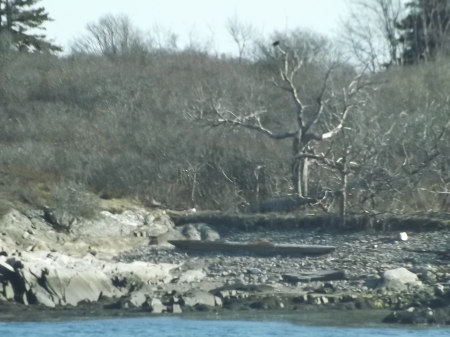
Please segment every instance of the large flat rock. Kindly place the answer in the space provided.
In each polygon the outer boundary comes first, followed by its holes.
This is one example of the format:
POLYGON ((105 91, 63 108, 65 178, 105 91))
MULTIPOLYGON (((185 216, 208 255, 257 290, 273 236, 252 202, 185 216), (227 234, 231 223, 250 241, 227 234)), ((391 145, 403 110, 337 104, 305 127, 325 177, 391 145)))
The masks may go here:
POLYGON ((123 263, 108 262, 96 259, 93 255, 87 255, 83 258, 77 258, 58 253, 51 253, 41 251, 37 252, 23 253, 18 256, 11 257, 6 261, 8 266, 0 266, 3 277, 13 288, 15 298, 21 298, 24 303, 39 303, 49 306, 70 304, 76 306, 80 301, 96 302, 102 297, 117 297, 126 294, 139 285, 162 284, 170 282, 173 277, 169 272, 179 265, 167 264, 156 264, 143 262, 123 263))

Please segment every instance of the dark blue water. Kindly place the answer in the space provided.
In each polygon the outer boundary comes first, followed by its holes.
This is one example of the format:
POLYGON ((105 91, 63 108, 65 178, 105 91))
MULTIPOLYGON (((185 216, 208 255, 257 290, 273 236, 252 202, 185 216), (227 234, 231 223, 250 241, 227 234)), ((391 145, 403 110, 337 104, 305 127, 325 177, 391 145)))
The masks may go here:
POLYGON ((369 337, 373 336, 384 337, 411 337, 450 336, 450 330, 439 329, 429 330, 383 329, 340 328, 303 326, 286 323, 233 321, 203 321, 168 318, 143 318, 138 319, 127 319, 45 323, 0 323, 0 337, 42 337, 46 336, 59 337, 89 337, 93 336, 114 337, 145 337, 153 336, 164 337, 233 337, 246 336, 271 337, 284 336, 307 337, 311 336, 322 337, 355 337, 360 336, 369 337))

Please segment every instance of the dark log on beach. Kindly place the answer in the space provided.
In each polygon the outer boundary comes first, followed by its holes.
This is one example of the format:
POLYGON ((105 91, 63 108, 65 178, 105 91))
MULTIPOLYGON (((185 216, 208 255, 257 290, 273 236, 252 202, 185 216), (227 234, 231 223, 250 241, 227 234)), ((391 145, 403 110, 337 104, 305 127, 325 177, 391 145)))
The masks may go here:
POLYGON ((323 270, 321 271, 302 272, 294 274, 286 274, 282 275, 283 280, 293 283, 301 282, 318 281, 325 281, 344 280, 346 279, 346 275, 345 271, 335 270, 323 270))
POLYGON ((206 241, 174 240, 168 241, 168 242, 178 248, 189 250, 214 251, 249 252, 264 254, 280 254, 303 255, 318 255, 330 253, 337 248, 333 246, 307 245, 283 244, 274 244, 266 241, 248 242, 206 241))

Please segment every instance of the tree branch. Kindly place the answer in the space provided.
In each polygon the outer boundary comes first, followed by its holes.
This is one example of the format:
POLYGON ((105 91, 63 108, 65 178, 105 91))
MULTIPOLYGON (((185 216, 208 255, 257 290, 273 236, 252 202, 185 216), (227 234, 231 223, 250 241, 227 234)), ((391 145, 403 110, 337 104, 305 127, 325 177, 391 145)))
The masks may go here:
POLYGON ((297 132, 295 132, 275 133, 267 129, 260 125, 258 125, 243 123, 237 120, 224 119, 220 119, 216 121, 207 121, 210 122, 212 127, 216 127, 225 124, 237 126, 257 131, 273 139, 277 139, 277 140, 289 138, 292 138, 296 136, 297 132))

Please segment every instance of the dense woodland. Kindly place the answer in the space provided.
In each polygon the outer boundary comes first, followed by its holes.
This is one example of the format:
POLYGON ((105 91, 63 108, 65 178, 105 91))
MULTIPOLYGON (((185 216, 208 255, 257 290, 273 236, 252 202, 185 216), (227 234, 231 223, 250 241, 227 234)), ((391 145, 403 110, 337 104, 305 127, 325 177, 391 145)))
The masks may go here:
POLYGON ((450 205, 450 73, 449 43, 450 7, 445 0, 411 1, 405 5, 394 0, 352 1, 353 14, 342 23, 340 35, 332 39, 309 31, 295 30, 260 37, 254 28, 236 19, 229 19, 227 28, 236 43, 237 54, 219 55, 207 42, 195 41, 180 47, 175 34, 162 30, 142 32, 125 16, 105 16, 87 26, 85 35, 73 41, 71 49, 60 55, 54 54, 59 48, 38 34, 31 39, 19 27, 31 17, 36 19, 30 28, 51 19, 42 7, 29 12, 39 1, 0 0, 0 188, 2 204, 63 207, 77 216, 89 215, 99 198, 132 198, 148 205, 157 200, 173 208, 213 209, 237 212, 245 211, 249 205, 288 196, 310 200, 300 211, 309 213, 364 214, 373 215, 448 212, 450 205))

